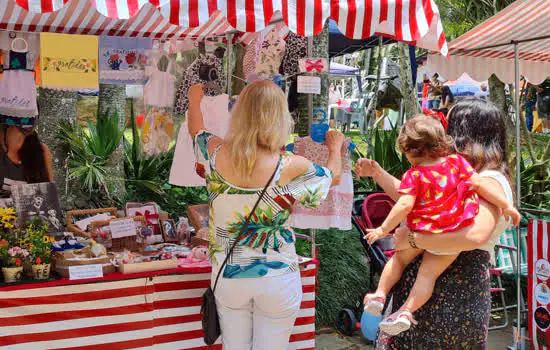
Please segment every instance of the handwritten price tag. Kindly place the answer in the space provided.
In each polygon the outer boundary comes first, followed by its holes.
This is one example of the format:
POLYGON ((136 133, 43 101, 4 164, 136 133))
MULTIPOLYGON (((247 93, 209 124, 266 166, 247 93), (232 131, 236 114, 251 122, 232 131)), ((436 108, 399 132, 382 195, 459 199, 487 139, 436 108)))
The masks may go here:
POLYGON ((109 223, 109 226, 111 233, 112 238, 120 238, 132 236, 136 236, 136 227, 134 219, 121 219, 119 220, 114 220, 109 223))
POLYGON ((297 80, 298 85, 297 87, 298 93, 309 94, 320 94, 321 92, 321 79, 320 77, 310 76, 298 76, 298 82, 297 80))
POLYGON ((93 278, 103 278, 103 266, 100 264, 94 264, 92 265, 81 265, 69 266, 69 276, 70 280, 88 279, 93 278))

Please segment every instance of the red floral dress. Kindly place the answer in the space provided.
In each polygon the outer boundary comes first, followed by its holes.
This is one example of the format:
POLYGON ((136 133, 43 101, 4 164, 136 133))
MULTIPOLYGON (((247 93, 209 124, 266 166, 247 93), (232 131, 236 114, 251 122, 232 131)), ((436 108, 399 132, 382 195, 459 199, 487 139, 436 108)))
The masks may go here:
POLYGON ((416 166, 405 173, 398 193, 416 196, 416 201, 414 207, 407 219, 408 227, 414 231, 436 234, 450 232, 471 225, 479 209, 479 199, 469 179, 476 173, 468 161, 458 154, 446 157, 444 161, 438 164, 429 166, 416 166))

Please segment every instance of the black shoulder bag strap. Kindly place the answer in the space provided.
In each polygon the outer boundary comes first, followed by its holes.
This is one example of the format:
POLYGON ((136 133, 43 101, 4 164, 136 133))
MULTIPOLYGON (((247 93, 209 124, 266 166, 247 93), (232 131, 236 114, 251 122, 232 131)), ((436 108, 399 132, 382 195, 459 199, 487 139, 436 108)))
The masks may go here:
POLYGON ((219 269, 212 291, 215 292, 217 284, 221 274, 234 250, 239 241, 239 237, 245 232, 247 231, 248 226, 251 217, 255 212, 260 202, 261 202, 279 169, 281 161, 280 157, 275 169, 269 180, 263 189, 250 214, 246 217, 245 222, 243 227, 237 236, 229 251, 219 269))

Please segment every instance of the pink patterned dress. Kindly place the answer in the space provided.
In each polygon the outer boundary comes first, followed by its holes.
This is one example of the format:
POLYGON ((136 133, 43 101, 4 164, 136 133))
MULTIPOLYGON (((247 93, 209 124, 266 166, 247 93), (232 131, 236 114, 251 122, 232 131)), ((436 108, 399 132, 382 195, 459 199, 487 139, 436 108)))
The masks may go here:
MULTIPOLYGON (((341 230, 351 230, 352 226, 351 222, 351 218, 353 203, 353 178, 351 173, 352 167, 352 163, 350 157, 349 146, 352 140, 347 138, 344 143, 341 150, 342 162, 342 174, 340 183, 330 188, 327 198, 321 202, 319 206, 312 208, 299 204, 295 207, 291 218, 293 227, 301 229, 326 229, 335 228, 341 230)), ((294 139, 294 153, 322 166, 327 166, 329 154, 328 146, 323 143, 318 143, 314 141, 309 137, 302 138, 298 137, 294 139)))
POLYGON ((406 194, 416 196, 416 202, 407 219, 408 227, 414 231, 436 234, 450 232, 471 225, 479 209, 479 199, 469 179, 476 173, 468 161, 459 155, 451 155, 439 164, 427 166, 417 166, 407 171, 403 176, 399 190, 399 194, 406 194))

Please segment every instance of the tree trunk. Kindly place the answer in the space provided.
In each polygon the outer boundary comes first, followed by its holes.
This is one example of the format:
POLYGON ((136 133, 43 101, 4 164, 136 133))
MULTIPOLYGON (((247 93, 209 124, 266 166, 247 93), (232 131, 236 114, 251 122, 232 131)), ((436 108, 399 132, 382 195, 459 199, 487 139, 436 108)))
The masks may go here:
POLYGON ((380 88, 381 76, 383 57, 385 56, 382 37, 379 37, 378 54, 376 65, 376 72, 377 78, 373 88, 374 93, 372 98, 369 102, 364 118, 363 132, 367 133, 368 131, 372 113, 372 115, 375 120, 376 116, 376 108, 378 97, 378 92, 380 88))
MULTIPOLYGON (((298 99, 298 107, 296 111, 297 117, 295 132, 297 132, 299 136, 305 136, 309 135, 309 122, 308 99, 308 94, 299 94, 298 99)), ((312 57, 317 58, 326 58, 328 61, 328 44, 329 40, 328 27, 328 21, 322 32, 317 35, 313 38, 312 57)), ((320 76, 321 80, 321 95, 313 95, 313 109, 319 108, 328 109, 328 76, 324 74, 320 76)))
POLYGON ((508 110, 508 106, 506 98, 505 88, 505 84, 499 80, 499 78, 494 74, 490 76, 488 81, 489 87, 490 96, 490 100, 500 109, 501 109, 505 116, 506 124, 508 132, 511 135, 515 133, 515 128, 509 115, 508 110))
POLYGON ((75 124, 77 117, 77 92, 46 89, 40 89, 39 94, 40 117, 38 121, 37 131, 40 136, 41 141, 49 147, 52 155, 52 166, 53 178, 56 183, 63 211, 80 207, 75 201, 84 197, 77 180, 69 180, 67 163, 68 159, 68 154, 62 151, 55 139, 59 122, 64 120, 75 124))
MULTIPOLYGON (((104 84, 100 84, 98 107, 98 113, 105 113, 108 111, 110 115, 118 114, 119 120, 119 126, 120 130, 124 131, 126 126, 126 90, 125 85, 104 84)), ((124 177, 125 179, 124 166, 124 149, 122 143, 110 159, 108 181, 109 179, 108 187, 110 200, 115 204, 115 200, 123 200, 126 196, 124 177)))
POLYGON ((232 95, 238 95, 243 90, 245 86, 245 82, 246 78, 244 77, 243 66, 243 60, 245 53, 245 48, 241 45, 235 45, 233 48, 234 55, 235 69, 233 73, 235 77, 232 78, 232 95))
MULTIPOLYGON (((398 45, 399 50, 400 64, 400 73, 402 78, 401 89, 401 93, 403 97, 403 100, 405 112, 405 116, 409 118, 417 113, 417 103, 416 90, 414 86, 410 86, 413 84, 412 79, 410 58, 408 46, 400 42, 398 45)), ((400 117, 398 123, 403 119, 400 117)))

